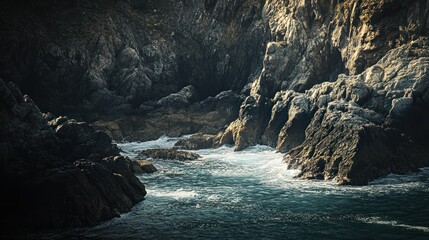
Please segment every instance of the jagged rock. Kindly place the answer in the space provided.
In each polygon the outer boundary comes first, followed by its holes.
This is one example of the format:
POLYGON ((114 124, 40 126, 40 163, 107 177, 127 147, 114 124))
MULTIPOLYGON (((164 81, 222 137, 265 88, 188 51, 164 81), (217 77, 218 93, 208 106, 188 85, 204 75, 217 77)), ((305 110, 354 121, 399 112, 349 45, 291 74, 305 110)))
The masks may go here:
MULTIPOLYGON (((428 34, 428 2, 415 0, 405 1, 306 1, 256 0, 234 1, 159 1, 153 0, 120 2, 116 1, 84 0, 81 5, 60 1, 36 2, 24 12, 16 2, 7 1, 2 5, 0 19, 5 27, 0 29, 2 52, 0 59, 0 76, 20 85, 31 94, 43 110, 61 114, 72 113, 82 118, 101 121, 96 124, 108 129, 112 136, 121 140, 151 140, 163 135, 175 136, 197 132, 215 134, 220 130, 225 130, 218 144, 236 144, 236 151, 258 143, 265 143, 282 151, 289 151, 297 167, 304 167, 303 175, 352 183, 361 183, 386 173, 386 164, 367 164, 378 170, 365 170, 371 174, 361 176, 357 173, 363 169, 343 167, 335 174, 336 162, 362 162, 363 150, 370 152, 373 146, 390 149, 374 139, 373 145, 358 148, 368 136, 394 139, 409 148, 404 139, 412 139, 416 154, 427 146, 429 112, 427 108, 429 102, 427 65, 428 49, 427 39, 421 39, 428 34), (310 157, 313 150, 322 144, 345 150, 340 160, 332 159, 334 149, 328 150, 319 149, 321 158, 310 157), (193 85, 202 102, 189 105, 194 101, 186 89, 179 91, 183 86, 193 85), (309 140, 309 134, 319 131, 322 135, 309 140), (349 134, 355 136, 352 143, 344 140, 349 134), (160 106, 173 106, 182 108, 156 109, 160 106), (225 89, 243 93, 243 98, 225 89), (331 137, 326 133, 335 133, 337 138, 331 137), (318 129, 322 123, 328 129, 318 129), (350 157, 355 152, 359 158, 350 157), (45 17, 42 12, 51 12, 45 17)), ((18 136, 0 145, 4 151, 2 165, 9 171, 25 175, 58 158, 63 160, 60 153, 72 136, 82 140, 79 145, 88 156, 87 148, 94 145, 82 133, 65 132, 60 140, 46 124, 48 118, 56 129, 66 123, 41 116, 30 98, 19 98, 19 90, 11 84, 7 88, 0 86, 2 103, 9 107, 2 116, 3 136, 18 136), (43 160, 24 164, 18 161, 9 163, 16 151, 43 160), (28 123, 18 127, 10 124, 16 118, 28 123), (53 149, 54 157, 46 153, 45 149, 53 149)), ((411 156, 397 152, 391 171, 412 170, 424 165, 418 154, 411 156)), ((87 128, 74 123, 64 129, 87 128)), ((72 156, 80 156, 78 149, 72 149, 72 156)), ((93 133, 98 137, 104 142, 106 138, 98 133, 93 133)), ((102 149, 97 149, 99 156, 105 155, 102 149)))
POLYGON ((172 148, 170 149, 151 149, 143 150, 138 152, 137 159, 150 158, 154 159, 173 160, 185 161, 188 160, 195 160, 201 157, 201 156, 195 153, 184 151, 177 150, 176 148, 172 148))
POLYGON ((370 110, 364 110, 353 104, 336 102, 332 102, 325 108, 319 109, 306 131, 306 138, 302 145, 287 155, 286 160, 292 162, 291 167, 297 167, 303 169, 299 176, 306 178, 320 178, 326 180, 332 180, 345 184, 365 184, 369 181, 392 172, 399 173, 405 173, 425 163, 423 152, 414 141, 393 130, 380 126, 383 120, 380 115, 370 110), (380 119, 375 123, 373 119, 380 119))
MULTIPOLYGON (((301 178, 321 178, 327 180, 333 179, 340 183, 362 184, 391 172, 400 173, 411 171, 429 164, 424 157, 428 143, 424 136, 429 132, 429 128, 423 122, 429 119, 428 98, 428 74, 429 39, 421 38, 391 50, 373 66, 358 75, 339 75, 335 82, 326 82, 315 86, 303 93, 291 91, 280 91, 275 95, 269 121, 251 125, 248 119, 262 119, 264 112, 257 104, 251 105, 245 100, 241 109, 254 105, 253 111, 243 114, 226 129, 222 141, 235 144, 238 149, 261 142, 274 147, 281 152, 289 152, 287 159, 290 167, 302 169, 301 178), (255 133, 264 128, 264 133, 261 137, 255 133), (378 154, 367 155, 376 151, 380 149, 378 154)), ((262 101, 264 92, 261 87, 268 88, 257 81, 253 86, 251 93, 253 97, 262 101)))
POLYGON ((321 178, 327 180, 333 179, 337 182, 351 184, 364 184, 373 179, 392 173, 404 173, 408 171, 412 171, 429 164, 426 157, 428 141, 421 136, 429 132, 429 128, 422 121, 428 118, 429 109, 425 105, 426 100, 416 96, 426 96, 428 91, 419 87, 429 84, 428 79, 429 74, 427 70, 429 52, 428 48, 429 42, 424 38, 390 51, 375 65, 359 75, 349 76, 341 75, 336 82, 317 85, 304 94, 312 100, 313 107, 318 108, 305 132, 305 141, 298 147, 290 152, 286 159, 290 166, 302 169, 301 177, 310 178, 321 178))
POLYGON ((123 157, 112 157, 101 159, 110 155, 118 154, 118 150, 107 136, 96 131, 87 124, 62 117, 51 120, 49 125, 38 108, 28 96, 23 96, 15 84, 7 83, 0 79, 0 173, 0 187, 2 196, 0 203, 2 214, 1 226, 7 228, 26 227, 48 228, 81 227, 95 224, 101 221, 109 219, 130 210, 132 206, 143 199, 146 194, 145 187, 129 170, 123 157))
POLYGON ((104 121, 100 120, 93 123, 91 123, 91 126, 98 130, 105 132, 110 137, 115 140, 119 141, 123 141, 124 139, 124 135, 122 130, 120 126, 114 121, 104 121))
POLYGON ((107 220, 114 217, 118 217, 120 213, 129 211, 134 204, 142 200, 146 192, 144 187, 136 177, 128 170, 122 157, 112 157, 96 162, 85 160, 78 160, 69 165, 59 168, 48 169, 37 174, 34 179, 29 185, 30 192, 23 194, 31 198, 25 210, 29 211, 27 220, 29 225, 41 227, 73 227, 94 225, 100 221, 107 220))
POLYGON ((262 100, 257 100, 253 97, 249 95, 243 103, 240 109, 239 118, 230 124, 220 139, 219 143, 220 145, 229 144, 235 144, 235 150, 238 151, 258 143, 261 136, 263 132, 263 128, 266 124, 266 112, 268 108, 267 104, 262 100))

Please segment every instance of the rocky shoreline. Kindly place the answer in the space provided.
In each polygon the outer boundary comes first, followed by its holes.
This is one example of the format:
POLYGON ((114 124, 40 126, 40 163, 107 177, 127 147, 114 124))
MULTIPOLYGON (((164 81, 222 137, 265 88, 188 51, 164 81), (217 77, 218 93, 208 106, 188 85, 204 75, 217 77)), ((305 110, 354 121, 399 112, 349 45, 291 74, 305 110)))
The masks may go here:
POLYGON ((291 168, 302 170, 299 178, 330 180, 343 184, 362 185, 391 173, 406 173, 429 165, 429 49, 429 2, 420 0, 356 1, 211 0, 197 1, 179 0, 118 1, 112 0, 52 1, 36 2, 18 0, 5 2, 0 10, 0 123, 0 164, 2 192, 3 224, 36 227, 75 227, 93 225, 127 211, 147 195, 144 186, 133 173, 157 171, 146 158, 174 158, 193 159, 198 156, 187 156, 176 149, 146 151, 137 162, 123 157, 112 141, 145 141, 157 139, 164 135, 172 137, 197 133, 188 139, 179 141, 175 148, 187 150, 214 148, 230 143, 238 151, 257 144, 269 145, 285 155, 284 162, 291 168))

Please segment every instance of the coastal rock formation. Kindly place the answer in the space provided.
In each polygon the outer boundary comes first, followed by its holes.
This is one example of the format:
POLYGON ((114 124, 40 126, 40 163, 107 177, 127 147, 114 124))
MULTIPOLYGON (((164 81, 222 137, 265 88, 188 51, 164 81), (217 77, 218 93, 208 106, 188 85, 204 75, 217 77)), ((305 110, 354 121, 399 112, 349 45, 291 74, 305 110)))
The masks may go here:
MULTIPOLYGON (((391 172, 402 173, 428 165, 425 157, 428 112, 427 107, 427 65, 429 2, 421 0, 392 0, 386 1, 364 0, 295 0, 207 0, 203 1, 175 0, 122 1, 108 0, 57 1, 31 2, 20 0, 5 2, 0 11, 0 42, 2 54, 0 58, 0 77, 16 83, 32 96, 43 111, 67 115, 92 122, 91 126, 106 133, 118 141, 153 140, 163 135, 178 136, 197 132, 201 134, 180 143, 180 147, 192 149, 233 143, 237 151, 256 144, 266 144, 287 155, 288 166, 302 169, 301 177, 310 178, 334 179, 340 183, 362 184, 391 172)), ((95 131, 85 131, 90 127, 64 118, 55 119, 47 113, 46 117, 62 137, 56 143, 48 136, 57 134, 44 129, 34 142, 36 155, 47 149, 69 153, 58 158, 72 162, 79 158, 92 159, 109 156, 116 150, 112 148, 101 149, 99 143, 109 141, 106 136, 95 131), (69 142, 77 147, 67 149, 69 142)), ((30 114, 31 118, 41 126, 45 120, 30 114)))
POLYGON ((180 161, 195 160, 201 157, 201 156, 195 153, 184 151, 177 150, 176 148, 172 148, 168 149, 150 149, 139 151, 137 156, 136 158, 140 159, 149 158, 153 159, 170 160, 178 160, 180 161))
POLYGON ((390 173, 404 173, 429 164, 424 154, 428 144, 421 134, 427 133, 427 127, 422 123, 428 119, 428 110, 424 99, 427 82, 427 37, 428 4, 422 1, 344 1, 266 1, 262 19, 268 19, 271 39, 266 48, 262 71, 253 84, 248 97, 242 104, 239 117, 229 125, 222 137, 222 143, 234 143, 237 151, 254 144, 267 144, 284 153, 290 153, 285 158, 291 167, 302 169, 301 177, 312 178, 333 179, 340 183, 361 184, 390 173))
POLYGON ((95 130, 87 124, 73 120, 69 120, 65 117, 54 118, 49 114, 43 115, 38 108, 27 95, 23 96, 17 86, 12 83, 6 83, 0 79, 0 155, 1 187, 2 227, 75 227, 93 225, 101 221, 109 219, 130 210, 133 205, 142 200, 146 193, 144 186, 131 172, 122 157, 111 157, 119 154, 119 150, 104 133, 95 130), (46 119, 50 120, 49 125, 46 119))
POLYGON ((414 170, 429 164, 427 157, 428 142, 423 136, 429 133, 429 129, 425 123, 429 116, 428 100, 429 72, 428 73, 429 42, 428 38, 421 38, 390 51, 374 65, 360 74, 350 76, 340 75, 335 82, 328 82, 316 85, 304 93, 298 93, 290 90, 278 92, 275 97, 270 120, 260 141, 276 147, 280 151, 290 153, 284 158, 290 167, 302 169, 300 176, 306 178, 319 178, 327 180, 333 179, 339 183, 362 184, 389 173, 403 173, 414 170))

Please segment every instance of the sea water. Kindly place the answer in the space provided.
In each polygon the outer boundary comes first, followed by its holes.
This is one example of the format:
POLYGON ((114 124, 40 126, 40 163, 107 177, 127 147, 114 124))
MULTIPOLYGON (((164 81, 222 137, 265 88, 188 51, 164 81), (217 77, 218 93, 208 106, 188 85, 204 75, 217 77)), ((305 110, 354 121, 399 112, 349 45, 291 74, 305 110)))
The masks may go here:
MULTIPOLYGON (((154 173, 136 175, 146 185, 147 193, 145 200, 135 206, 130 212, 92 228, 84 228, 41 235, 37 238, 55 239, 59 238, 92 239, 429 239, 429 169, 405 175, 391 175, 373 182, 366 186, 339 186, 332 182, 301 180, 293 178, 298 174, 298 170, 288 170, 286 164, 282 162, 282 154, 276 153, 274 149, 264 146, 255 146, 239 152, 234 152, 232 146, 224 146, 219 148, 194 151, 203 157, 193 161, 153 160, 158 171, 154 173)), ((163 137, 155 141, 118 144, 125 154, 132 158, 136 157, 136 151, 151 148, 170 148, 179 139, 163 137)))

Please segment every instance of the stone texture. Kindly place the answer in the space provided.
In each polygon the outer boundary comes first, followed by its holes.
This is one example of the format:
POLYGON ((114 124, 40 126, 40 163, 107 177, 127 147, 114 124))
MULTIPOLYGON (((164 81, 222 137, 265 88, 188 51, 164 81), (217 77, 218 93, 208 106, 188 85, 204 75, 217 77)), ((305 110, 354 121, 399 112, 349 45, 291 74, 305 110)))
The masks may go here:
POLYGON ((297 148, 291 150, 285 159, 292 167, 302 169, 301 177, 308 178, 319 178, 327 180, 333 179, 339 183, 356 184, 364 184, 373 179, 392 173, 403 173, 415 170, 429 164, 427 157, 428 142, 423 136, 429 133, 429 129, 424 122, 428 117, 428 110, 426 102, 427 89, 418 87, 429 84, 427 68, 429 61, 428 39, 423 38, 389 51, 376 65, 369 68, 361 74, 350 76, 341 75, 336 82, 318 85, 301 95, 311 100, 313 107, 317 110, 305 131, 305 138, 297 148))

